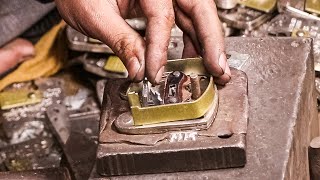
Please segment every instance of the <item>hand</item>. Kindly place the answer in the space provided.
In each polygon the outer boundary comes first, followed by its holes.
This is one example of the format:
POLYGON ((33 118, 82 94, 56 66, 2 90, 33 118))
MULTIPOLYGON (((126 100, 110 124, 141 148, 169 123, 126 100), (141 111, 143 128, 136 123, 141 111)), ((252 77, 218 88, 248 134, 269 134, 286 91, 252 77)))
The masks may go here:
POLYGON ((0 74, 4 73, 12 68, 13 68, 19 63, 33 56, 34 56, 35 52, 34 45, 33 47, 32 43, 26 40, 19 38, 17 38, 0 48, 0 74))
POLYGON ((116 55, 118 55, 125 65, 129 73, 129 77, 135 81, 140 81, 146 76, 151 83, 156 84, 160 81, 167 59, 167 50, 169 42, 171 29, 175 21, 180 28, 184 31, 184 41, 185 47, 183 53, 183 57, 188 57, 200 55, 204 58, 204 62, 207 69, 215 78, 217 83, 224 84, 230 80, 230 70, 226 58, 224 43, 220 22, 218 18, 214 0, 89 0, 56 0, 57 6, 64 20, 74 28, 87 35, 100 40, 112 48, 116 55), (147 20, 146 37, 144 39, 124 21, 124 19, 136 17, 145 16, 147 20))

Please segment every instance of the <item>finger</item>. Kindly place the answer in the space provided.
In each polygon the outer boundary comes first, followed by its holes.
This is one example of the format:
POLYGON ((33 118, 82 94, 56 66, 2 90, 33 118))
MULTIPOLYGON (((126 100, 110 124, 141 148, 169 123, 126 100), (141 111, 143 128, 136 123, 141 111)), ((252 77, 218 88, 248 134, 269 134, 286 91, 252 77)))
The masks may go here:
POLYGON ((35 52, 34 45, 33 47, 32 43, 26 40, 19 38, 10 42, 6 45, 1 48, 0 49, 0 65, 1 63, 0 70, 0 74, 1 74, 14 67, 19 63, 33 56, 34 56, 35 52))
POLYGON ((221 85, 225 85, 226 83, 230 81, 231 77, 231 73, 228 63, 226 65, 225 72, 222 76, 218 77, 214 77, 214 82, 221 85))
POLYGON ((154 1, 148 0, 140 0, 141 8, 147 19, 146 38, 146 74, 149 81, 153 84, 158 84, 160 81, 164 70, 164 66, 167 60, 167 52, 170 38, 171 30, 174 24, 174 13, 173 9, 172 0, 166 0, 160 1, 152 0, 154 1))
MULTIPOLYGON (((176 19, 176 23, 183 31, 185 33, 189 36, 192 41, 194 46, 199 54, 201 51, 201 50, 197 36, 196 32, 194 28, 191 20, 186 14, 182 12, 178 6, 174 3, 174 7, 176 19)), ((176 1, 172 1, 174 2, 176 1)))
POLYGON ((57 3, 59 10, 69 24, 81 32, 92 37, 100 40, 109 46, 120 59, 122 60, 128 71, 130 78, 135 81, 140 81, 144 78, 145 64, 145 42, 142 37, 127 24, 121 16, 116 4, 112 4, 108 1, 102 0, 98 0, 93 3, 86 1, 71 1, 70 2, 74 2, 72 5, 74 11, 69 11, 68 9, 64 9, 64 5, 69 2, 63 3, 57 3))
POLYGON ((226 67, 226 56, 224 52, 225 51, 223 35, 220 22, 217 14, 217 10, 215 6, 214 1, 210 0, 193 0, 187 1, 181 0, 177 0, 177 3, 180 9, 192 19, 193 25, 196 31, 198 39, 201 45, 202 49, 202 55, 204 59, 204 63, 208 71, 213 75, 217 77, 221 76, 225 73, 226 67))
POLYGON ((183 34, 184 50, 183 48, 182 58, 190 58, 198 56, 198 54, 194 46, 192 41, 188 35, 184 34, 183 34))

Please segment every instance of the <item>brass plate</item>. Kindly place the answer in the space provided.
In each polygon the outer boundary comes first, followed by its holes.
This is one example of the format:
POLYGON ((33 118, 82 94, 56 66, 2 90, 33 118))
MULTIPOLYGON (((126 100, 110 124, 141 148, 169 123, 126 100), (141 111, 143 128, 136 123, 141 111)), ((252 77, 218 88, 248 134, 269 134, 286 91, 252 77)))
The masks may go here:
POLYGON ((258 10, 268 13, 273 12, 271 11, 275 10, 277 4, 277 0, 238 0, 238 3, 247 7, 249 7, 258 10))
POLYGON ((42 99, 42 94, 41 92, 37 90, 37 91, 22 89, 23 90, 13 91, 7 91, 0 93, 0 106, 2 110, 10 109, 12 108, 19 107, 32 104, 40 103, 42 99))

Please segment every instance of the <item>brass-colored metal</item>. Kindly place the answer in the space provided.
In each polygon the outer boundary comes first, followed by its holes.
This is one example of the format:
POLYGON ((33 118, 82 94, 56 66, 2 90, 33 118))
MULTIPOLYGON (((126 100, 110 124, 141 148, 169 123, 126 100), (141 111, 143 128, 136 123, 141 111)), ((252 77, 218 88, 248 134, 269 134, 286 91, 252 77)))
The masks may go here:
POLYGON ((320 1, 318 0, 306 0, 305 5, 305 10, 312 13, 320 14, 320 1))
POLYGON ((277 4, 277 0, 238 0, 238 3, 245 6, 268 13, 273 12, 271 11, 275 10, 277 4))
POLYGON ((123 63, 120 59, 119 57, 115 56, 109 56, 105 64, 104 69, 105 70, 111 72, 123 74, 127 74, 128 73, 126 68, 123 63))
MULTIPOLYGON (((209 110, 207 112, 203 117, 195 119, 189 120, 170 122, 159 123, 155 124, 151 124, 140 126, 136 126, 134 125, 134 121, 131 113, 130 112, 124 113, 117 117, 117 118, 114 122, 115 125, 118 131, 122 133, 131 134, 154 134, 163 133, 171 131, 195 130, 205 130, 209 128, 213 122, 215 117, 218 110, 218 95, 216 94, 212 103, 210 106, 209 110)), ((215 85, 215 92, 217 92, 217 88, 215 85)))
MULTIPOLYGON (((141 86, 133 85, 129 87, 128 92, 128 97, 134 122, 134 125, 142 125, 160 123, 176 121, 183 120, 187 120, 199 118, 203 116, 209 109, 213 101, 215 96, 217 96, 216 91, 215 93, 213 78, 210 76, 208 84, 203 92, 202 96, 196 100, 189 102, 170 104, 159 105, 159 106, 142 107, 138 93, 141 91, 141 86)), ((173 71, 179 71, 183 72, 187 75, 190 75, 191 73, 195 73, 199 75, 205 75, 209 76, 205 70, 203 65, 202 58, 190 58, 186 59, 172 60, 168 62, 165 68, 165 72, 169 73, 173 71)))
POLYGON ((33 104, 40 103, 42 99, 42 94, 41 92, 37 90, 36 91, 32 90, 23 89, 16 91, 5 91, 1 93, 0 94, 0 107, 2 110, 9 109, 22 106, 27 105, 33 104))

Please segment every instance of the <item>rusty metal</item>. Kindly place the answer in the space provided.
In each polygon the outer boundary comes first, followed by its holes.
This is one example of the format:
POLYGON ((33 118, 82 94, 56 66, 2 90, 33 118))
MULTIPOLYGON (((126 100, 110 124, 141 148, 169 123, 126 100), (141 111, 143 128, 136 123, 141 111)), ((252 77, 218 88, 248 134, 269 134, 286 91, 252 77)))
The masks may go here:
POLYGON ((105 90, 105 100, 102 107, 104 110, 101 117, 99 141, 97 156, 97 169, 100 174, 109 176, 112 175, 122 175, 152 173, 200 170, 236 167, 244 166, 246 161, 245 142, 248 112, 247 91, 247 81, 246 76, 243 72, 232 69, 232 81, 224 87, 220 87, 219 93, 221 98, 218 113, 213 123, 208 130, 197 131, 193 130, 174 131, 157 134, 137 135, 131 135, 123 133, 119 133, 114 127, 114 121, 122 114, 129 111, 128 102, 124 100, 116 93, 121 85, 121 81, 108 81, 105 90), (226 122, 233 134, 232 136, 222 139, 217 136, 219 132, 226 122), (230 106, 233 106, 233 112, 228 110, 230 106), (204 158, 197 157, 200 152, 204 158))

